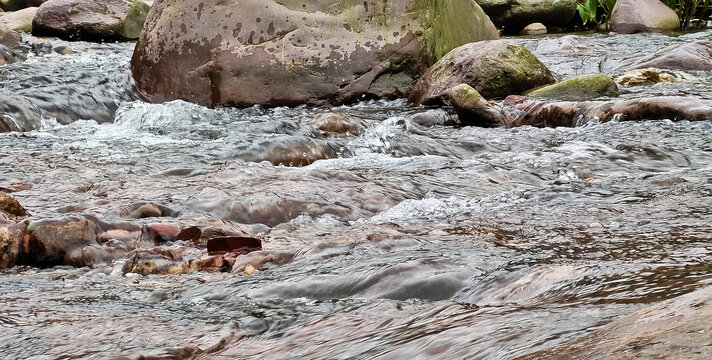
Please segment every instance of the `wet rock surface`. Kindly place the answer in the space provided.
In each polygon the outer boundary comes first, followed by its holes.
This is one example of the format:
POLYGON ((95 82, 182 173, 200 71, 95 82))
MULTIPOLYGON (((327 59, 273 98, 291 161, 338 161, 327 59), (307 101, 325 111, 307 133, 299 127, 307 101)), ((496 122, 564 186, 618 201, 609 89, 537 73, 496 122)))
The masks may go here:
POLYGON ((652 68, 681 70, 689 70, 708 71, 712 70, 712 41, 708 40, 703 40, 664 49, 656 56, 637 65, 637 68, 652 68))
POLYGON ((410 101, 416 104, 440 104, 447 101, 448 91, 453 87, 462 83, 470 85, 486 98, 505 97, 512 94, 518 94, 526 90, 555 82, 554 78, 547 67, 542 63, 527 49, 508 40, 497 40, 468 44, 457 48, 441 59, 434 65, 419 79, 409 97, 410 101))
POLYGON ((584 358, 626 359, 706 359, 712 356, 712 351, 709 347, 709 334, 712 329, 712 309, 709 304, 712 299, 712 288, 707 287, 689 294, 644 309, 616 320, 583 338, 552 349, 525 356, 517 359, 561 359, 584 358))
POLYGON ((100 1, 82 0, 52 0, 41 5, 37 11, 32 24, 32 31, 35 36, 54 36, 72 40, 105 41, 138 39, 150 6, 139 0, 104 0, 100 1))
POLYGON ((564 80, 558 83, 540 88, 525 94, 530 98, 547 99, 551 99, 567 101, 584 101, 607 97, 618 97, 620 92, 616 83, 610 76, 603 74, 588 74, 564 80))
POLYGON ((265 104, 270 106, 309 104, 340 104, 371 97, 387 98, 402 97, 410 91, 416 78, 430 65, 455 47, 474 41, 498 38, 496 28, 472 0, 436 1, 432 4, 411 0, 391 2, 381 1, 327 1, 314 4, 300 1, 241 1, 239 5, 215 1, 156 1, 132 59, 132 72, 139 90, 154 102, 180 99, 208 106, 265 104), (198 23, 210 24, 203 26, 193 26, 198 23))
MULTIPOLYGON (((712 133, 710 122, 675 119, 627 121, 576 120, 573 127, 496 127, 452 126, 456 117, 449 106, 413 107, 402 101, 367 100, 353 105, 328 108, 208 108, 180 101, 152 105, 131 97, 128 66, 132 44, 93 44, 23 36, 27 59, 0 67, 5 93, 33 99, 38 104, 85 109, 112 99, 117 113, 66 111, 62 122, 40 121, 34 131, 0 134, 0 184, 33 215, 28 220, 0 212, 0 226, 12 236, 0 235, 0 261, 19 260, 29 223, 85 219, 99 227, 94 241, 69 252, 69 265, 32 266, 13 263, 0 272, 0 347, 7 358, 237 358, 246 359, 423 358, 516 358, 582 339, 616 319, 700 288, 711 281, 710 173, 712 133), (304 144, 303 153, 329 148, 330 156, 301 167, 271 164, 263 154, 286 143, 304 144), (208 255, 207 241, 220 235, 261 238, 263 250, 240 254, 208 255), (358 133, 327 134, 309 123, 327 111, 363 125, 358 133), (170 210, 170 216, 134 218, 127 215, 147 203, 170 210), (173 235, 158 244, 141 229, 158 224, 171 227, 173 235), (185 236, 179 234, 192 226, 201 231, 185 236), (68 47, 75 53, 61 56, 57 50, 68 47)), ((669 37, 662 34, 553 36, 512 39, 528 48, 561 80, 594 71, 617 77, 632 69, 644 52, 710 38, 709 31, 669 37)), ((688 112, 706 113, 710 72, 690 71, 696 80, 625 87, 616 104, 650 99, 688 112)), ((568 103, 574 109, 606 102, 568 103)), ((693 347, 700 335, 693 334, 688 344, 693 347)))

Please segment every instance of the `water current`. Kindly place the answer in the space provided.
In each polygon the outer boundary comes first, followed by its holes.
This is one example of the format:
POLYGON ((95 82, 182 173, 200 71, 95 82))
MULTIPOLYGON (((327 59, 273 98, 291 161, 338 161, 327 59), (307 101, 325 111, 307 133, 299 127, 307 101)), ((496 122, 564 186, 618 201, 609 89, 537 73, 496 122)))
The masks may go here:
MULTIPOLYGON (((128 65, 134 44, 69 43, 25 36, 22 47, 12 50, 16 62, 0 67, 0 108, 5 114, 2 124, 14 132, 0 133, 0 186, 17 190, 13 194, 37 220, 82 215, 117 223, 140 204, 151 202, 169 209, 172 217, 159 221, 177 224, 223 223, 263 238, 264 256, 248 258, 260 271, 250 274, 199 271, 180 275, 124 274, 115 260, 89 267, 15 267, 0 272, 0 359, 152 358, 329 359, 510 359, 581 337, 614 319, 651 304, 686 293, 712 282, 712 122, 658 121, 591 123, 572 128, 484 128, 450 126, 448 110, 413 108, 404 101, 370 101, 334 108, 206 108, 179 101, 162 104, 143 103, 133 87, 128 65), (316 114, 339 113, 353 125, 353 133, 327 134, 309 124, 316 114)), ((668 46, 712 38, 712 32, 698 32, 675 37, 660 35, 576 35, 515 39, 532 50, 560 79, 594 71, 618 76, 640 59, 668 46)), ((712 98, 711 73, 685 73, 686 81, 622 89, 625 98, 672 95, 712 98)), ((130 220, 140 225, 157 219, 130 220)), ((204 250, 192 250, 195 257, 204 256, 204 250)))

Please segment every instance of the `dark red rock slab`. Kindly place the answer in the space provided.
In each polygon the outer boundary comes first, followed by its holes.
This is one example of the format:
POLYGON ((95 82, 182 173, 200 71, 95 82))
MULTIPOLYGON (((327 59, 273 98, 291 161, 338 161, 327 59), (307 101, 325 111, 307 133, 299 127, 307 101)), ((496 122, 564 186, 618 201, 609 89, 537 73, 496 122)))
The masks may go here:
POLYGON ((201 239, 202 235, 202 231, 199 227, 195 226, 191 226, 183 229, 176 235, 176 240, 183 241, 189 241, 195 244, 199 243, 201 239))
POLYGON ((261 240, 255 238, 247 237, 230 236, 228 237, 219 237, 208 240, 207 245, 208 253, 211 255, 223 254, 225 253, 234 252, 242 254, 246 254, 250 252, 262 250, 262 244, 261 240))
POLYGON ((168 224, 150 224, 145 226, 141 230, 141 239, 147 242, 157 244, 161 244, 166 242, 175 241, 177 236, 180 232, 180 229, 172 225, 168 224))

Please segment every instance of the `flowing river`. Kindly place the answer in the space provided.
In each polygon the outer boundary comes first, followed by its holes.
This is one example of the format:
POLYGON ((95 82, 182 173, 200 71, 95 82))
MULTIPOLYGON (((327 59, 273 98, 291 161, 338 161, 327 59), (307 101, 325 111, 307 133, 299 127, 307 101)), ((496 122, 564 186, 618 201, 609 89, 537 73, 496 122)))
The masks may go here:
MULTIPOLYGON (((0 186, 17 190, 13 194, 36 219, 91 216, 110 222, 129 221, 141 225, 158 219, 126 220, 126 214, 147 201, 169 209, 171 217, 157 220, 177 224, 221 223, 260 237, 270 257, 255 273, 198 271, 179 275, 142 275, 121 272, 116 260, 81 268, 62 266, 43 269, 21 266, 0 271, 0 358, 13 359, 201 359, 224 358, 257 359, 511 359, 577 339, 625 314, 710 284, 712 277, 712 122, 662 121, 587 123, 570 129, 450 127, 448 110, 413 108, 404 101, 371 101, 335 108, 206 108, 179 101, 162 104, 143 103, 134 89, 128 67, 134 44, 71 43, 25 36, 22 47, 3 54, 17 61, 0 68, 0 104, 6 128, 34 131, 0 133, 0 186), (340 114, 354 126, 351 134, 324 133, 309 124, 314 117, 325 112, 340 114)), ((658 34, 558 36, 516 39, 534 52, 560 79, 594 71, 622 75, 628 65, 667 46, 712 38, 710 31, 672 37, 658 34)), ((712 98, 712 73, 677 74, 683 81, 622 89, 624 98, 675 95, 712 98)), ((201 257, 205 250, 194 249, 185 256, 201 257)))

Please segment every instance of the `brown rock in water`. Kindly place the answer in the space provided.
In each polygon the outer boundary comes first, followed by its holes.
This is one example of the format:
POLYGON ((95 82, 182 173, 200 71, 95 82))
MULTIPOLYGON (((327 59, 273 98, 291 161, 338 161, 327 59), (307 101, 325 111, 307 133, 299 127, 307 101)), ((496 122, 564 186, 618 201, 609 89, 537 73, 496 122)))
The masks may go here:
POLYGON ((180 274, 184 274, 200 270, 200 266, 197 261, 189 260, 184 260, 183 256, 180 251, 174 249, 154 248, 152 249, 142 249, 133 251, 130 255, 127 263, 124 268, 125 272, 137 273, 145 276, 152 274, 159 275, 180 274))
POLYGON ((632 70, 615 79, 616 82, 621 85, 628 86, 649 85, 661 82, 673 82, 677 81, 677 77, 671 73, 652 68, 645 68, 647 69, 632 70))
POLYGON ((38 36, 54 36, 72 40, 102 41, 123 40, 130 40, 138 38, 150 7, 139 0, 52 0, 42 4, 35 15, 32 25, 32 34, 38 36))
POLYGON ((214 272, 215 271, 227 271, 231 269, 231 264, 225 259, 224 255, 214 255, 207 258, 203 259, 198 262, 201 270, 206 271, 214 272))
POLYGON ((547 68, 527 48, 508 40, 496 40, 468 44, 457 48, 450 52, 429 69, 416 84, 409 98, 412 103, 419 104, 442 104, 447 102, 450 89, 460 84, 466 84, 474 88, 485 98, 495 98, 515 94, 519 94, 527 90, 540 86, 554 83, 555 79, 547 68))
POLYGON ((644 32, 654 32, 680 29, 680 21, 675 11, 670 8, 658 0, 618 0, 612 11, 608 24, 611 31, 624 34, 628 34, 644 32))
POLYGON ((679 46, 670 47, 663 50, 661 55, 645 61, 635 66, 637 68, 651 68, 677 70, 700 71, 712 71, 712 41, 706 40, 702 40, 689 43, 679 46))
POLYGON ((176 236, 176 240, 183 241, 189 241, 195 244, 201 243, 202 232, 200 228, 196 226, 191 226, 181 230, 176 236))
POLYGON ((128 216, 135 218, 139 218, 159 217, 163 216, 160 208, 154 204, 147 203, 141 206, 136 210, 128 216))
POLYGON ((629 100, 574 102, 555 102, 539 101, 520 96, 509 96, 502 105, 502 122, 509 127, 514 127, 526 125, 540 127, 575 126, 591 120, 606 122, 612 120, 614 116, 619 116, 623 120, 658 120, 667 119, 674 120, 707 121, 712 120, 712 100, 677 97, 657 97, 629 100))
POLYGON ((68 254, 89 245, 98 244, 97 233, 101 231, 95 223, 83 218, 71 218, 59 220, 43 220, 30 223, 25 233, 23 253, 23 264, 42 267, 68 264, 68 254))
POLYGON ((209 254, 212 255, 227 253, 232 252, 244 254, 254 251, 262 250, 262 243, 259 239, 248 237, 237 237, 233 236, 231 237, 222 237, 210 239, 207 243, 207 249, 209 254))
POLYGON ((332 0, 314 1, 292 0, 244 0, 233 2, 218 0, 157 0, 153 5, 131 61, 132 71, 138 90, 153 102, 180 99, 208 106, 265 104, 270 106, 309 104, 340 104, 355 101, 365 97, 397 97, 406 94, 423 70, 455 47, 475 41, 498 38, 497 30, 473 0, 391 1, 332 0))
POLYGON ((1 211, 14 216, 29 216, 29 213, 22 206, 18 201, 8 194, 0 191, 0 211, 1 211))
POLYGON ((161 244, 167 242, 175 241, 177 236, 181 232, 178 228, 172 225, 168 224, 149 224, 142 227, 141 232, 141 240, 145 242, 157 244, 161 244))
POLYGON ((13 237, 9 229, 4 227, 0 227, 0 269, 8 268, 14 264, 19 253, 20 247, 18 242, 13 242, 13 237))
POLYGON ((341 115, 333 113, 324 113, 316 115, 314 119, 309 122, 310 125, 324 132, 330 133, 341 134, 349 133, 356 136, 361 130, 361 126, 353 121, 341 115))
POLYGON ((622 317, 598 329, 586 336, 549 349, 516 358, 520 360, 546 359, 551 360, 578 359, 651 359, 682 360, 703 360, 712 359, 712 351, 710 335, 712 331, 712 287, 708 286, 685 295, 656 304, 622 317))

